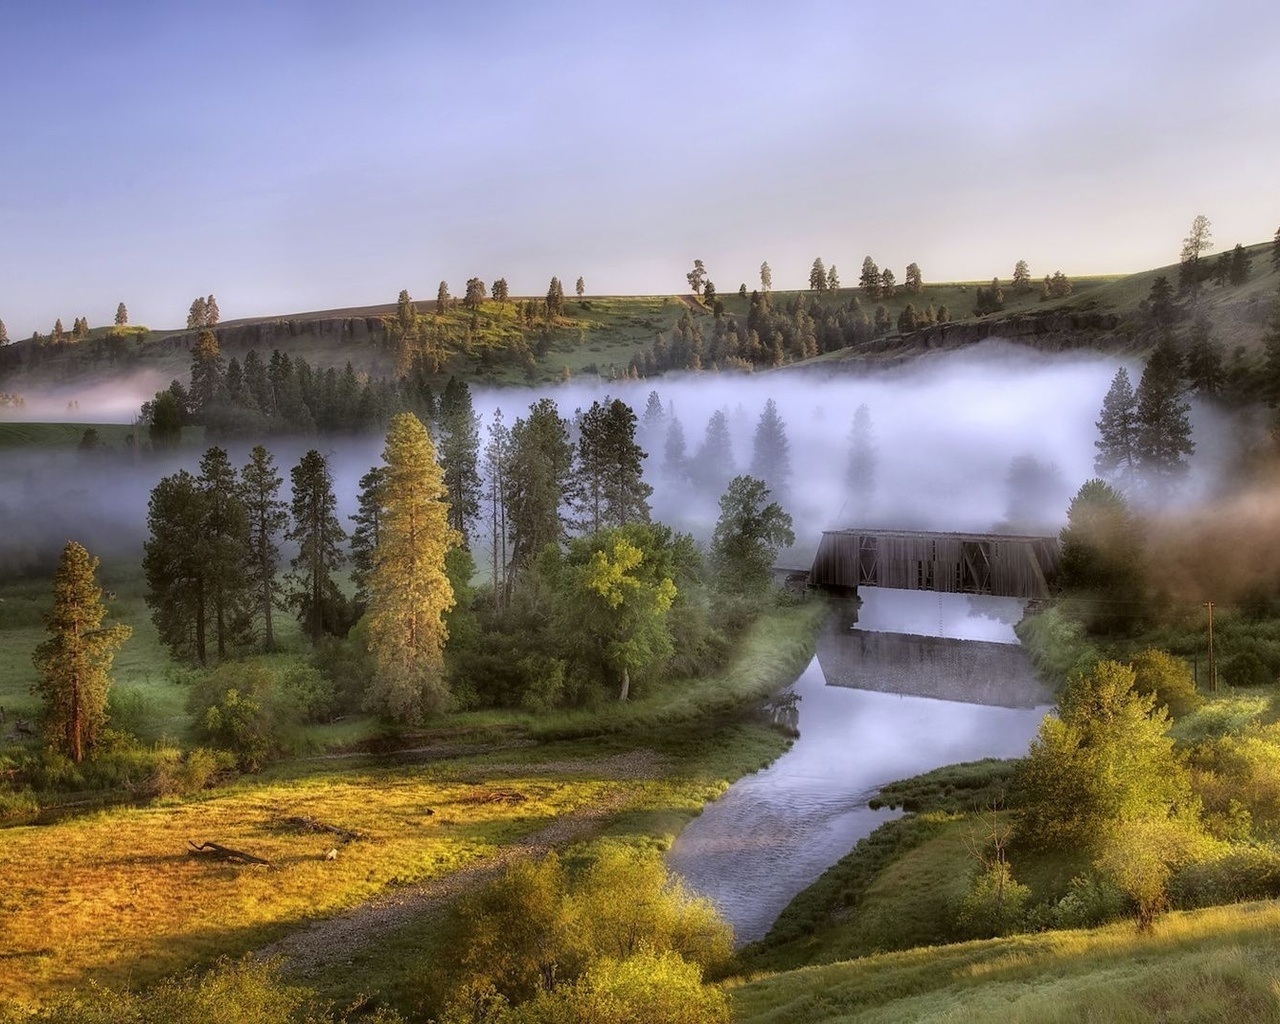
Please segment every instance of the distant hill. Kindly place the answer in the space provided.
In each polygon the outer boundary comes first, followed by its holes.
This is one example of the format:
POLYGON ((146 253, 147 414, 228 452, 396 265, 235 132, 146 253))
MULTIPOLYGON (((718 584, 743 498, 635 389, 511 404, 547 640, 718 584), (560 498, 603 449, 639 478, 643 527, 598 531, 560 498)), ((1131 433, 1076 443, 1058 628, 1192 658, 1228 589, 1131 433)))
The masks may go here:
MULTIPOLYGON (((597 296, 567 300, 560 315, 547 319, 542 299, 487 300, 474 312, 456 301, 440 312, 434 300, 417 302, 419 371, 442 379, 455 373, 481 384, 545 383, 571 376, 627 376, 661 338, 666 345, 684 315, 707 338, 718 330, 717 318, 700 297, 672 296, 597 296)), ((1072 278, 1070 296, 1044 299, 1039 280, 1021 292, 1002 279, 1003 309, 975 316, 978 293, 991 282, 926 283, 920 294, 869 299, 853 287, 831 292, 776 292, 769 295, 773 309, 789 309, 801 296, 807 308, 860 306, 860 312, 842 312, 842 318, 870 317, 882 305, 889 327, 853 344, 841 343, 812 361, 788 350, 783 362, 795 365, 908 357, 921 351, 961 347, 994 335, 1040 348, 1091 347, 1139 352, 1152 344, 1155 336, 1144 306, 1158 275, 1176 285, 1179 267, 1175 264, 1127 276, 1072 278), (949 321, 901 331, 899 321, 909 303, 918 316, 946 311, 949 321)), ((57 345, 28 339, 0 348, 0 393, 18 394, 53 387, 66 391, 146 373, 161 388, 171 379, 187 380, 195 331, 130 328, 94 328, 86 339, 57 345)), ((253 348, 266 358, 275 350, 304 358, 317 369, 352 367, 359 373, 385 377, 404 370, 411 358, 396 333, 395 303, 229 320, 213 328, 225 358, 240 357, 253 348)), ((1258 347, 1280 278, 1271 267, 1269 241, 1248 248, 1254 266, 1242 285, 1204 284, 1198 308, 1227 352, 1258 347)), ((750 301, 736 292, 718 295, 723 323, 736 324, 743 335, 750 301)))

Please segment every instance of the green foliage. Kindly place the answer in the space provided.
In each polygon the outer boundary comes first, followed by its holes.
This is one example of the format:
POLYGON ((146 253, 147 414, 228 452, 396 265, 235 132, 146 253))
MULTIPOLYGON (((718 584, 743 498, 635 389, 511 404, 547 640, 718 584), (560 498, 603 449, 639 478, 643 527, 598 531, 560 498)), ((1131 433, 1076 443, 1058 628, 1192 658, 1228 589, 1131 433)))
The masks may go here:
POLYGON ((1137 450, 1137 401, 1125 367, 1119 367, 1105 396, 1097 424, 1099 436, 1094 445, 1097 450, 1094 462, 1094 470, 1100 477, 1114 479, 1122 484, 1130 480, 1136 468, 1137 450))
POLYGON ((1189 404, 1186 400, 1181 354, 1172 334, 1165 334, 1160 340, 1148 361, 1135 394, 1136 433, 1133 450, 1137 466, 1145 484, 1157 499, 1165 497, 1190 469, 1186 459, 1195 452, 1189 404))
POLYGON ((1031 890, 1013 878, 1008 862, 996 859, 990 865, 975 873, 965 894, 956 911, 958 925, 963 935, 974 938, 985 938, 1009 934, 1023 927, 1031 890))
POLYGON ((1156 708, 1165 708, 1170 718, 1176 720, 1200 707, 1204 699, 1197 693, 1191 671, 1185 660, 1174 657, 1164 651, 1148 649, 1129 659, 1135 674, 1134 692, 1142 695, 1154 694, 1156 708))
POLYGON ((766 503, 769 493, 765 482, 750 476, 738 476, 731 481, 720 501, 720 515, 713 533, 710 561, 719 588, 728 593, 752 596, 762 595, 770 587, 770 571, 779 549, 795 543, 791 518, 777 502, 766 503))
POLYGON ((911 778, 888 783, 869 801, 869 808, 876 809, 886 807, 914 813, 940 812, 962 814, 983 808, 1003 806, 1019 766, 1019 761, 987 758, 979 761, 945 766, 911 778))
POLYGON ((1254 649, 1247 649, 1237 652, 1223 660, 1219 669, 1222 680, 1228 685, 1235 687, 1246 687, 1265 686, 1274 682, 1275 673, 1270 670, 1254 649))
POLYGON ((1137 523, 1121 493, 1100 479, 1093 479, 1083 484, 1068 507, 1067 522, 1060 535, 1062 550, 1059 573, 1059 585, 1066 590, 1078 609, 1078 616, 1090 631, 1099 633, 1132 631, 1142 624, 1147 614, 1147 595, 1143 574, 1141 534, 1137 523))
POLYGON ((1118 918, 1129 912, 1130 906, 1129 900, 1116 883, 1106 876, 1095 872, 1074 876, 1069 883, 1068 892, 1052 906, 1046 923, 1056 928, 1082 928, 1093 927, 1118 918))

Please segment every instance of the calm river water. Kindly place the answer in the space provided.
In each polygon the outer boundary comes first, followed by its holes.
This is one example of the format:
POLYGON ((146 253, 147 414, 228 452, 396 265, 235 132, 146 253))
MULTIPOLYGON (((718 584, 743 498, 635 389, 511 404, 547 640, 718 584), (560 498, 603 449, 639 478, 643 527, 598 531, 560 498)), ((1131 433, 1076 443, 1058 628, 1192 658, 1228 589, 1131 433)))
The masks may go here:
POLYGON ((819 642, 817 655, 791 687, 799 696, 799 739, 769 768, 740 780, 681 832, 668 856, 668 865, 694 889, 710 898, 733 927, 738 944, 763 937, 783 908, 859 840, 898 812, 869 810, 867 802, 882 784, 948 764, 990 757, 1021 757, 1050 705, 1049 693, 1038 682, 1011 629, 1022 609, 1015 600, 867 589, 855 629, 833 617, 819 642))

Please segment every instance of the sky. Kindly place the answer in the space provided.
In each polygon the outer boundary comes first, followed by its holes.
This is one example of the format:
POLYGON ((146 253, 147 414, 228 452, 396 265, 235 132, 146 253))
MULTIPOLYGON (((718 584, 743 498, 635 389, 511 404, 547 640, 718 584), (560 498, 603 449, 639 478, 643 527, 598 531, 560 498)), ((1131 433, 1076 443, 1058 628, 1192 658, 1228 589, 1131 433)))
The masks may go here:
POLYGON ((926 281, 1007 278, 1019 258, 1036 274, 1125 273, 1174 262, 1194 215, 1209 216, 1218 248, 1269 240, 1280 223, 1280 7, 1271 0, 1123 2, 1079 4, 711 0, 699 4, 492 0, 485 4, 351 0, 65 0, 56 4, 0 0, 0 315, 13 339, 81 317, 108 324, 123 300, 134 323, 179 327, 194 296, 216 293, 224 320, 394 301, 400 289, 430 300, 442 278, 459 295, 468 277, 507 278, 513 294, 544 294, 552 274, 593 294, 675 293, 697 257, 722 291, 755 285, 767 259, 776 289, 803 287, 815 255, 853 284, 866 254, 898 273, 917 261, 926 281))

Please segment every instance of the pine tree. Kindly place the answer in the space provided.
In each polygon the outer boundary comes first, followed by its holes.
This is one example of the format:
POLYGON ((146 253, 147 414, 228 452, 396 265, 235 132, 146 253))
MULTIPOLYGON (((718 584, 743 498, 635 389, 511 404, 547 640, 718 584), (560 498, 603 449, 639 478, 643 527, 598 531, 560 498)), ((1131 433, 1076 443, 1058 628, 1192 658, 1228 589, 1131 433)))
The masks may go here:
POLYGON ((66 340, 66 336, 62 321, 58 317, 51 332, 50 340, 52 344, 63 344, 66 340))
POLYGON ((1194 295, 1198 290, 1202 278, 1201 257, 1213 247, 1209 220, 1203 215, 1197 215, 1194 219, 1188 236, 1184 240, 1180 256, 1179 279, 1179 290, 1194 295))
POLYGON ((1187 356, 1187 378, 1192 389, 1198 394, 1210 397, 1220 396, 1226 380, 1225 359, 1222 347, 1212 336, 1209 320, 1201 313, 1194 319, 1190 332, 1190 343, 1187 356))
POLYGON ((333 484, 327 461, 317 450, 308 450, 291 472, 292 498, 290 509, 292 527, 286 537, 298 545, 298 553, 292 560, 287 599, 297 610, 298 618, 308 636, 316 643, 326 632, 339 634, 344 631, 345 601, 332 575, 344 562, 340 543, 347 537, 337 518, 333 484))
POLYGON ((788 439, 786 435, 784 422, 778 413, 775 401, 769 397, 758 421, 753 440, 753 453, 750 468, 751 476, 763 480, 770 491, 780 502, 786 502, 791 474, 788 439))
POLYGON ((1012 276, 1011 285, 1015 293, 1019 295, 1025 294, 1031 288, 1031 276, 1027 262, 1021 259, 1016 262, 1012 276))
POLYGON ((881 295, 882 278, 879 269, 871 257, 867 255, 864 259, 859 280, 859 285, 868 299, 879 299, 881 295))
POLYGON ((449 525, 461 538, 462 547, 469 548, 475 521, 479 514, 481 483, 478 470, 479 454, 479 416, 474 413, 469 386, 457 377, 449 377, 441 399, 439 413, 440 431, 440 458, 449 506, 449 525))
POLYGON ((727 416, 723 410, 716 410, 709 419, 703 441, 689 463, 689 471, 694 483, 706 494, 711 495, 722 493, 729 480, 737 474, 727 416))
POLYGON ((1251 269, 1251 258, 1242 245, 1237 243, 1231 252, 1227 276, 1228 283, 1238 286, 1245 283, 1248 279, 1251 269))
POLYGON ((706 276, 706 270, 702 259, 694 259, 693 269, 686 274, 686 278, 691 289, 695 295, 700 295, 702 290, 703 282, 706 276))
POLYGON ((369 648, 377 668, 365 698, 368 708, 404 722, 444 709, 449 695, 443 675, 443 650, 448 634, 443 616, 454 606, 454 594, 445 570, 445 553, 461 539, 449 526, 445 487, 429 432, 412 413, 401 413, 392 419, 383 454, 386 472, 383 488, 384 511, 372 572, 369 576, 369 648))
POLYGON ((834 292, 839 291, 840 283, 838 272, 835 263, 828 268, 826 280, 826 290, 834 292))
POLYGON ((726 592, 752 596, 759 596, 768 590, 771 577, 770 571, 779 548, 789 546, 795 542, 791 518, 777 502, 768 502, 769 491, 764 482, 751 476, 737 476, 731 480, 719 502, 720 514, 713 532, 710 563, 719 588, 726 592))
POLYGON ((576 294, 579 300, 582 300, 585 292, 585 285, 583 276, 579 276, 576 282, 575 288, 576 294))
POLYGON ((679 419, 673 413, 668 425, 663 451, 663 470, 672 480, 679 481, 687 477, 688 467, 686 441, 682 425, 679 419))
POLYGON ((826 289, 826 270, 822 259, 819 257, 814 260, 809 277, 809 284, 810 290, 820 293, 826 289))
POLYGON ((495 409, 488 431, 488 439, 484 452, 484 466, 487 485, 486 497, 489 508, 492 572, 495 606, 501 608, 506 589, 508 527, 507 518, 508 479, 512 454, 511 431, 504 424, 501 409, 495 409))
POLYGON ((924 286, 921 272, 918 264, 911 262, 906 268, 904 280, 904 287, 908 294, 915 295, 921 294, 924 286))
POLYGON ((368 602, 368 579, 374 565, 374 556, 380 536, 380 529, 384 511, 384 488, 386 473, 385 466, 376 466, 360 478, 356 513, 350 517, 355 526, 350 535, 350 554, 351 576, 355 589, 355 601, 363 608, 368 602))
POLYGON ((1131 479, 1136 466, 1137 454, 1137 400, 1126 369, 1121 366, 1114 376, 1103 402, 1097 426, 1099 436, 1094 445, 1097 450, 1094 462, 1094 470, 1100 477, 1126 483, 1131 479))
POLYGON ((225 393, 224 381, 225 367, 214 332, 207 330, 201 330, 193 347, 189 391, 194 414, 198 417, 203 417, 210 413, 223 398, 225 393))
POLYGON ((192 301, 189 311, 186 325, 188 329, 199 329, 207 326, 206 309, 206 302, 205 298, 201 296, 192 301))
POLYGON ((220 320, 220 311, 216 299, 212 293, 207 296, 205 303, 205 309, 204 326, 211 327, 216 326, 220 320))
POLYGON ((1148 360, 1136 393, 1137 425, 1134 461, 1156 499, 1164 497, 1177 480, 1185 476, 1189 468, 1186 458, 1195 452, 1189 415, 1190 406, 1184 399, 1184 386, 1180 356, 1172 335, 1162 338, 1148 360))
POLYGON ((128 324, 128 312, 125 304, 122 300, 118 305, 116 310, 114 322, 116 326, 123 326, 128 324))
POLYGON ((37 647, 32 658, 39 678, 32 691, 44 701, 40 720, 47 739, 74 762, 79 764, 93 747, 107 721, 106 712, 111 666, 116 651, 133 633, 129 625, 102 626, 106 612, 95 576, 99 561, 73 540, 64 547, 53 579, 53 608, 45 617, 48 638, 37 647))
MULTIPOLYGON (((767 294, 772 290, 772 276, 771 269, 767 261, 761 263, 760 271, 760 275, 762 291, 767 294)), ((1280 230, 1277 231, 1277 251, 1280 252, 1280 230)))
POLYGON ((1262 340, 1264 355, 1264 373, 1263 396, 1272 408, 1280 407, 1280 289, 1278 289, 1271 303, 1267 328, 1262 340))
POLYGON ((547 315, 551 317, 559 316, 563 311, 564 299, 564 293, 562 285, 558 277, 552 276, 545 300, 547 315))
POLYGON ((512 544, 511 573, 508 578, 509 589, 518 571, 531 562, 547 544, 559 544, 566 534, 562 510, 572 483, 573 448, 569 439, 568 426, 551 399, 543 398, 531 406, 526 417, 517 419, 512 429, 507 516, 512 544))
POLYGON ((1280 272, 1280 228, 1278 228, 1275 234, 1272 248, 1271 263, 1274 271, 1280 272))
POLYGON ((850 451, 845 474, 845 481, 850 496, 849 500, 854 521, 860 521, 868 512, 875 489, 877 464, 878 460, 870 411, 866 404, 860 404, 855 411, 850 432, 850 451))
POLYGON ((478 277, 471 277, 466 283, 463 302, 464 307, 473 312, 477 312, 483 304, 486 294, 486 287, 483 281, 478 277))
POLYGON ((891 269, 885 267, 881 273, 881 286, 880 293, 883 298, 890 298, 894 297, 896 288, 895 277, 891 269))
POLYGON ((450 300, 450 294, 448 285, 446 281, 442 280, 439 284, 437 294, 437 314, 443 314, 448 307, 450 300))
POLYGON ((636 419, 634 412, 625 402, 607 397, 602 402, 596 401, 581 418, 577 454, 576 478, 577 505, 583 516, 583 527, 594 533, 606 526, 623 526, 630 522, 648 521, 650 514, 648 500, 653 488, 643 481, 643 460, 648 456, 635 441, 636 419))
POLYGON ((246 570, 246 583, 256 599, 256 606, 262 620, 264 650, 274 651, 273 610, 277 602, 280 588, 277 578, 281 554, 275 540, 288 523, 287 506, 278 494, 283 480, 278 474, 272 455, 262 445, 253 448, 241 475, 242 498, 248 523, 248 558, 246 570))
POLYGON ((493 300, 501 306, 505 305, 509 298, 509 287, 505 278, 498 278, 492 285, 491 292, 493 300))
POLYGON ((3 320, 0 320, 0 345, 8 344, 10 340, 8 333, 3 320))
POLYGON ((230 644, 239 642, 247 631, 248 621, 247 608, 251 605, 253 597, 248 588, 246 567, 249 553, 249 524, 236 473, 224 449, 211 446, 200 462, 201 473, 198 482, 203 494, 200 534, 194 545, 203 551, 208 597, 212 614, 218 657, 225 660, 230 644))
POLYGON ((898 317, 897 326, 900 333, 907 333, 916 330, 919 325, 918 316, 914 304, 908 303, 901 312, 898 317))
POLYGON ((207 663, 208 574, 209 569, 202 537, 205 497, 197 479, 184 469, 176 474, 162 478, 152 490, 149 501, 147 521, 150 536, 144 544, 143 568, 148 588, 145 599, 152 612, 151 618, 161 641, 177 656, 192 656, 202 665, 207 663))

